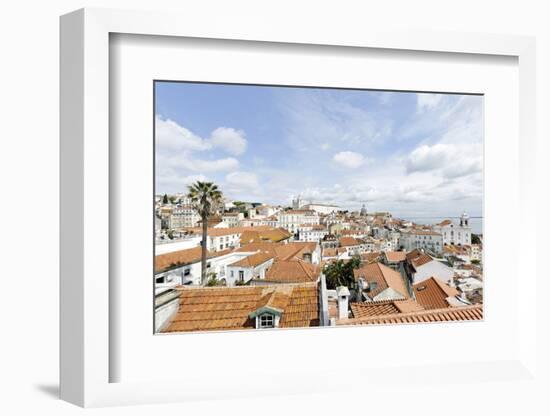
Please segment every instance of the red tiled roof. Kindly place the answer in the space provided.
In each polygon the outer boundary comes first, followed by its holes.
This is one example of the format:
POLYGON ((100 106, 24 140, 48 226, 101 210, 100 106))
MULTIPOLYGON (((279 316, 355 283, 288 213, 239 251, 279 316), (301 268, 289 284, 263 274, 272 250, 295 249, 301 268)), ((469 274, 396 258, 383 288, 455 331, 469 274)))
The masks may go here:
POLYGON ((229 265, 229 266, 242 267, 248 268, 249 267, 255 267, 260 265, 274 258, 273 254, 262 252, 260 252, 255 254, 248 256, 240 260, 229 265))
POLYGON ((459 295, 459 291, 451 287, 438 279, 434 277, 428 279, 414 285, 413 284, 413 289, 417 302, 426 309, 438 309, 448 307, 451 305, 445 300, 449 297, 454 297, 459 295))
POLYGON ((358 318, 392 314, 401 313, 405 313, 423 310, 424 308, 412 299, 405 299, 407 300, 385 301, 355 303, 350 303, 350 307, 354 318, 358 318))
MULTIPOLYGON (((202 251, 202 247, 193 247, 195 248, 186 249, 155 256, 155 273, 159 273, 175 267, 182 266, 201 261, 202 251)), ((207 259, 218 257, 230 253, 231 249, 214 252, 207 252, 207 259)))
POLYGON ((272 265, 267 272, 264 279, 260 279, 267 282, 282 283, 293 283, 314 282, 318 280, 320 274, 321 268, 318 266, 313 265, 300 260, 277 260, 272 265))
POLYGON ((483 305, 472 305, 463 307, 435 309, 405 313, 392 313, 384 315, 374 316, 359 318, 354 318, 336 321, 340 325, 365 325, 388 324, 411 323, 424 323, 437 322, 458 321, 483 320, 483 305))
POLYGON ((356 281, 362 276, 368 283, 375 282, 376 284, 376 288, 365 294, 372 298, 376 296, 389 287, 390 287, 407 299, 409 296, 405 283, 400 273, 378 262, 374 262, 360 267, 360 268, 354 270, 354 277, 356 281))
POLYGON ((405 261, 406 259, 406 253, 402 251, 386 251, 385 254, 386 260, 389 262, 398 262, 405 261))
POLYGON ((341 246, 344 247, 346 247, 360 245, 360 242, 354 238, 352 237, 341 237, 339 241, 341 246))
POLYGON ((422 255, 414 259, 410 260, 410 261, 415 268, 417 268, 426 264, 432 261, 433 259, 429 255, 423 254, 422 255))
POLYGON ((249 316, 256 310, 267 305, 281 311, 280 328, 319 326, 319 300, 317 283, 305 283, 303 284, 288 284, 282 285, 212 288, 180 288, 179 310, 162 331, 163 332, 203 331, 245 329, 255 328, 255 321, 249 316))

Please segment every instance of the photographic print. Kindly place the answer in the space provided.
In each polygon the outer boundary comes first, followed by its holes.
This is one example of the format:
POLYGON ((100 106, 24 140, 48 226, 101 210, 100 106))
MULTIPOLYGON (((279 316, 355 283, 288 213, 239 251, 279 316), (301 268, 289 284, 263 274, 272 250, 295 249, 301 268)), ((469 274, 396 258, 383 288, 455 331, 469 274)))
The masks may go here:
POLYGON ((483 95, 409 92, 312 87, 154 81, 154 123, 155 174, 154 209, 154 309, 155 333, 169 334, 208 331, 249 330, 443 322, 482 320, 483 312, 483 95))

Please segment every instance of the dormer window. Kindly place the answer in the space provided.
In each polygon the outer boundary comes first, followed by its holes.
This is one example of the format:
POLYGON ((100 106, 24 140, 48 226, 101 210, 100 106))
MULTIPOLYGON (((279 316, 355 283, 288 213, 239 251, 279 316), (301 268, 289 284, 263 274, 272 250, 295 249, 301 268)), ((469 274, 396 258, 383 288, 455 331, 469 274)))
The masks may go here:
POLYGON ((274 328, 275 326, 275 319, 274 315, 268 313, 264 313, 258 317, 259 319, 258 323, 258 327, 261 329, 266 328, 274 328))

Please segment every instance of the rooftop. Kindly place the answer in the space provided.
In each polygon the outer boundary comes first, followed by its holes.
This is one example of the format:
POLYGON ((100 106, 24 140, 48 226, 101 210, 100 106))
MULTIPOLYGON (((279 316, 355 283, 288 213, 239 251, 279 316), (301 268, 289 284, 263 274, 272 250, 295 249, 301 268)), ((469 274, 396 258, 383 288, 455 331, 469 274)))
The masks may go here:
POLYGON ((321 269, 320 267, 300 260, 276 260, 267 272, 263 281, 277 283, 297 283, 314 282, 318 280, 321 269))
MULTIPOLYGON (((163 254, 155 256, 155 273, 159 273, 175 267, 190 264, 201 261, 202 249, 199 245, 199 247, 190 248, 163 254)), ((207 252, 207 259, 218 257, 229 253, 231 250, 226 250, 215 252, 207 252)))
POLYGON ((434 277, 428 279, 414 285, 413 284, 413 289, 417 302, 425 309, 438 309, 452 306, 446 299, 450 297, 454 298, 460 294, 459 291, 434 277))
POLYGON ((422 323, 439 322, 458 321, 483 320, 483 305, 472 305, 461 307, 436 309, 404 313, 393 313, 382 315, 348 319, 336 321, 340 325, 368 325, 387 324, 410 323, 422 323))
POLYGON ((364 265, 359 268, 354 270, 354 277, 357 281, 361 276, 369 283, 373 282, 376 283, 376 287, 372 290, 364 294, 368 295, 371 298, 373 298, 388 288, 391 288, 400 294, 405 298, 409 297, 407 288, 406 288, 405 283, 400 273, 378 262, 374 262, 369 264, 364 265))
POLYGON ((354 318, 359 318, 376 316, 392 314, 413 312, 423 310, 424 308, 412 299, 407 299, 405 300, 382 301, 355 303, 350 303, 350 307, 354 318))
POLYGON ((406 259, 406 253, 403 251, 388 251, 386 252, 385 253, 385 257, 388 262, 393 262, 391 263, 405 261, 406 259))
POLYGON ((305 283, 303 284, 289 284, 281 285, 215 288, 180 288, 179 305, 178 311, 162 332, 202 331, 248 329, 255 328, 255 322, 251 315, 259 309, 269 306, 280 311, 281 319, 278 327, 300 327, 319 326, 319 300, 317 283, 305 283))

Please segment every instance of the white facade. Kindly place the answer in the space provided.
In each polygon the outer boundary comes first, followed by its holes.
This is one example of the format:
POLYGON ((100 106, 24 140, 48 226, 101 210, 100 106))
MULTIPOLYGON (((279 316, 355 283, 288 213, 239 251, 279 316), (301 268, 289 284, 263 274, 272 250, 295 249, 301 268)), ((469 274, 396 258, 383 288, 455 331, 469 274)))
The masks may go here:
POLYGON ((318 242, 322 240, 325 236, 329 234, 328 230, 321 226, 306 225, 302 225, 298 227, 298 241, 309 242, 318 242))
POLYGON ((407 251, 411 251, 415 249, 425 249, 430 250, 436 253, 440 253, 443 248, 443 239, 442 235, 436 232, 420 230, 412 230, 410 231, 401 233, 399 240, 399 246, 401 246, 407 251))
POLYGON ((207 242, 207 249, 210 251, 219 251, 231 248, 236 248, 240 247, 240 240, 241 232, 229 232, 227 233, 219 233, 222 235, 208 235, 207 242))
POLYGON ((435 277, 444 282, 448 284, 452 285, 452 280, 455 274, 454 270, 437 260, 433 260, 415 268, 417 270, 412 274, 413 280, 413 284, 421 282, 430 278, 431 277, 435 277))
POLYGON ((258 265, 249 267, 233 265, 227 265, 227 273, 225 277, 228 286, 232 286, 236 284, 237 281, 244 283, 248 282, 253 279, 264 279, 267 271, 273 263, 274 259, 272 258, 258 265))
POLYGON ((336 212, 340 209, 340 207, 336 205, 324 204, 319 204, 311 203, 304 206, 303 207, 303 208, 308 210, 312 210, 320 214, 324 214, 327 215, 336 212))
POLYGON ((223 214, 222 215, 222 221, 229 227, 236 227, 240 226, 241 221, 245 218, 243 213, 225 213, 223 214))
POLYGON ((458 225, 449 220, 444 221, 441 223, 433 226, 433 230, 441 234, 443 238, 443 244, 448 245, 471 245, 471 237, 472 231, 469 225, 469 216, 464 212, 461 217, 458 225))
POLYGON ((173 229, 182 228, 191 228, 196 226, 201 219, 198 213, 192 206, 188 205, 181 205, 173 208, 170 218, 169 228, 173 229))
MULTIPOLYGON (((168 271, 155 274, 156 285, 200 285, 201 275, 201 260, 172 269, 168 271)), ((211 274, 215 273, 218 280, 226 279, 229 285, 228 270, 228 266, 256 253, 252 252, 232 252, 225 255, 207 259, 207 273, 211 274)))
POLYGON ((319 215, 315 211, 309 210, 290 210, 280 212, 276 215, 277 217, 279 226, 286 229, 290 232, 294 234, 298 231, 298 227, 305 224, 318 225, 319 223, 319 215))

